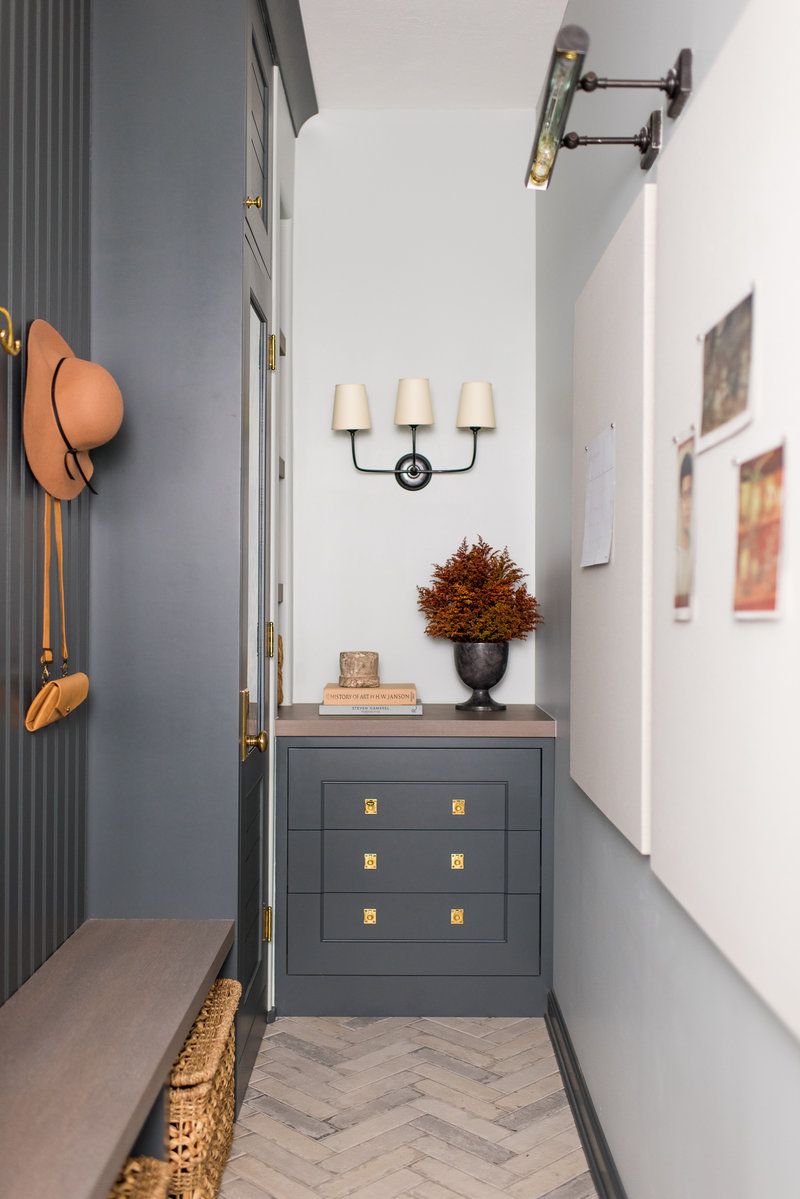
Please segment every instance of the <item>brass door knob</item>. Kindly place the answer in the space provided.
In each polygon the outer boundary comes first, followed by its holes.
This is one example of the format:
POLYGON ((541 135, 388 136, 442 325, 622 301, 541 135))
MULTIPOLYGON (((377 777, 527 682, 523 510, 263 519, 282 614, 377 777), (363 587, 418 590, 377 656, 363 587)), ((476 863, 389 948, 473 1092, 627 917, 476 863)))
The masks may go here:
POLYGON ((261 195, 254 197, 248 196, 244 201, 245 206, 249 209, 253 207, 259 210, 262 208, 263 201, 261 195))
POLYGON ((262 730, 258 735, 247 735, 244 740, 247 748, 256 748, 263 753, 267 751, 268 745, 268 735, 266 730, 262 730))

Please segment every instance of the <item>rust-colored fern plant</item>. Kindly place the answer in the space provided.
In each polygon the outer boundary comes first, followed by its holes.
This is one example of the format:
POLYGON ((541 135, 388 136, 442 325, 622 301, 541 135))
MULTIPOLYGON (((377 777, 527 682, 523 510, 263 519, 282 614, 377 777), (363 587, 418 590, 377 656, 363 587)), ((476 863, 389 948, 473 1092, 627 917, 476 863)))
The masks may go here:
POLYGON ((442 565, 435 565, 430 587, 418 587, 418 607, 427 620, 426 631, 428 636, 466 642, 501 642, 517 638, 524 639, 542 620, 536 598, 529 593, 523 580, 528 576, 511 560, 507 547, 498 552, 480 537, 469 547, 465 538, 455 553, 442 565))

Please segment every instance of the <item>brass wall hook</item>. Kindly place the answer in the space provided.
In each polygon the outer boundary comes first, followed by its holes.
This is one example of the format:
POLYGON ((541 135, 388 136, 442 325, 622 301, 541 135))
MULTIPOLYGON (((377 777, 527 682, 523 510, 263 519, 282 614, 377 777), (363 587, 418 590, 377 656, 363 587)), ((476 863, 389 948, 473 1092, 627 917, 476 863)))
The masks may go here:
POLYGON ((21 348, 20 338, 14 339, 13 326, 11 315, 7 309, 0 307, 0 312, 4 317, 6 322, 7 328, 0 331, 0 344, 9 356, 15 357, 19 355, 21 348))

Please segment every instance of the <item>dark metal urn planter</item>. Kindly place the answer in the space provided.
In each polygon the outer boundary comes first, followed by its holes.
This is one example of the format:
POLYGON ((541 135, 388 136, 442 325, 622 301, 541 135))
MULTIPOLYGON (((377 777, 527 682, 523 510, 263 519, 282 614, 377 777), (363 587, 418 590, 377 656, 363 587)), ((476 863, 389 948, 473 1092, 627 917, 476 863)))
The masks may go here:
POLYGON ((504 711, 507 707, 491 698, 488 690, 500 682, 507 668, 509 643, 505 642, 454 642, 454 654, 456 670, 461 681, 466 685, 473 688, 473 693, 469 700, 455 706, 458 711, 504 711))

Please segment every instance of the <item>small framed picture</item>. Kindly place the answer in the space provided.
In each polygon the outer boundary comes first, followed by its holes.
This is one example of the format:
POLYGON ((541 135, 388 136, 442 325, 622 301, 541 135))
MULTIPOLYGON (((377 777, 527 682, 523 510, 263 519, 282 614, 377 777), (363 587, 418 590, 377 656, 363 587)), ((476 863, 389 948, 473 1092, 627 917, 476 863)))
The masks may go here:
POLYGON ((701 421, 697 452, 701 453, 738 432, 752 420, 750 388, 754 295, 752 291, 706 334, 703 340, 703 385, 701 421))
POLYGON ((759 455, 739 463, 739 504, 734 607, 735 617, 743 619, 774 617, 778 615, 778 591, 783 528, 785 445, 781 444, 759 455))
POLYGON ((673 608, 675 620, 687 620, 691 618, 694 583, 694 555, 695 551, 694 520, 695 433, 691 432, 676 440, 677 451, 676 462, 676 521, 675 570, 673 608))

